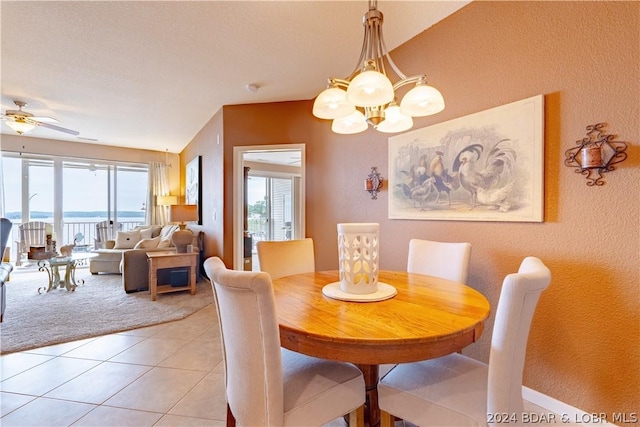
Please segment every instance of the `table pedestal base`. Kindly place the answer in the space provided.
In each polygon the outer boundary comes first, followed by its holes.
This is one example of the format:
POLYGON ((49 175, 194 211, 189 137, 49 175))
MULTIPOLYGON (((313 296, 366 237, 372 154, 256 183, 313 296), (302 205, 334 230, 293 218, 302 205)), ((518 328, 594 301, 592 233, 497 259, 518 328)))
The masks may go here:
POLYGON ((380 412, 378 402, 378 395, 377 386, 379 379, 379 365, 373 365, 357 364, 356 366, 362 371, 365 383, 365 389, 366 395, 364 421, 366 425, 373 427, 380 425, 380 412))

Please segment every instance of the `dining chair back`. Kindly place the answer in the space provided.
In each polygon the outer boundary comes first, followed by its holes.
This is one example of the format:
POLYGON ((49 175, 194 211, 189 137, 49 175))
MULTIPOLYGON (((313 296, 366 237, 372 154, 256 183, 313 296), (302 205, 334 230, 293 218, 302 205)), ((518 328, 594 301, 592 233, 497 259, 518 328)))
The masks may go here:
POLYGON ((465 284, 467 284, 468 268, 471 252, 471 245, 468 243, 460 243, 440 242, 428 240, 416 239, 411 239, 409 243, 409 248, 407 268, 408 272, 428 275, 442 278, 465 284))
POLYGON ((19 241, 17 242, 18 249, 16 257, 16 265, 19 266, 22 264, 22 257, 27 256, 31 246, 42 246, 46 245, 46 231, 47 223, 40 221, 32 221, 24 223, 19 226, 19 241))
POLYGON ((213 257, 205 260, 204 267, 207 275, 211 280, 215 303, 218 313, 225 368, 225 382, 228 411, 227 425, 272 426, 321 425, 349 413, 353 425, 363 425, 365 390, 364 380, 361 372, 355 365, 315 358, 281 348, 275 301, 271 280, 268 274, 259 272, 228 270, 219 258, 213 257))
POLYGON ((313 272, 315 271, 315 261, 313 239, 309 238, 301 239, 279 241, 258 241, 256 245, 260 270, 269 273, 272 280, 289 275, 313 272))
POLYGON ((431 360, 397 365, 383 378, 378 387, 382 426, 392 425, 392 415, 421 426, 470 425, 494 425, 505 421, 497 417, 492 419, 490 415, 509 414, 509 423, 519 425, 524 409, 522 393, 522 380, 527 342, 533 315, 542 291, 547 288, 551 280, 551 273, 539 258, 528 257, 523 260, 517 273, 507 275, 503 282, 495 319, 488 365, 469 357, 456 353, 431 360))

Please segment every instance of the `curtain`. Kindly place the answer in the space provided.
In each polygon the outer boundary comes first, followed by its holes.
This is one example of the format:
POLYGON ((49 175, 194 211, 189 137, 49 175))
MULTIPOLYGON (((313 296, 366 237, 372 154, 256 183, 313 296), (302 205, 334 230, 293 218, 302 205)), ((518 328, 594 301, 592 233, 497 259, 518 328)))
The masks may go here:
POLYGON ((171 166, 163 163, 151 162, 149 164, 149 195, 148 195, 146 215, 145 219, 147 224, 152 225, 164 225, 168 223, 168 206, 158 206, 156 202, 157 196, 168 196, 170 189, 168 168, 171 166))

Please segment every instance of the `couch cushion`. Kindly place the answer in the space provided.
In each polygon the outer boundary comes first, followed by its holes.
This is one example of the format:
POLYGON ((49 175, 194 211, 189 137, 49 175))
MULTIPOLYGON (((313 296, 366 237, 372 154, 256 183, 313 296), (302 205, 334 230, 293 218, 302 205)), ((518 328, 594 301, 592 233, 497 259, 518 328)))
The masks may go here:
POLYGON ((137 243, 141 240, 140 234, 140 230, 134 230, 126 232, 118 231, 116 237, 116 243, 113 249, 133 249, 137 243))
POLYGON ((123 250, 111 249, 99 249, 94 251, 98 256, 90 259, 90 263, 106 261, 111 262, 121 262, 123 250))

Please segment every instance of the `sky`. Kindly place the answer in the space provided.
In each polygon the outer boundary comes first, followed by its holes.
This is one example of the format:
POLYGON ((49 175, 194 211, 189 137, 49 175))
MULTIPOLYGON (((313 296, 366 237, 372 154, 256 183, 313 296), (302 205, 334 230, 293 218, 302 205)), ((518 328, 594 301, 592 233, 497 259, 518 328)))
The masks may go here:
MULTIPOLYGON (((63 211, 107 211, 107 172, 103 170, 95 170, 71 168, 63 168, 63 211)), ((29 185, 30 211, 53 212, 54 168, 50 166, 29 166, 29 185)), ((146 173, 126 172, 119 172, 118 201, 118 211, 127 210, 133 211, 141 210, 146 199, 148 181, 146 173)), ((21 205, 22 180, 21 175, 21 158, 2 157, 2 177, 4 189, 5 212, 21 212, 21 205)))

